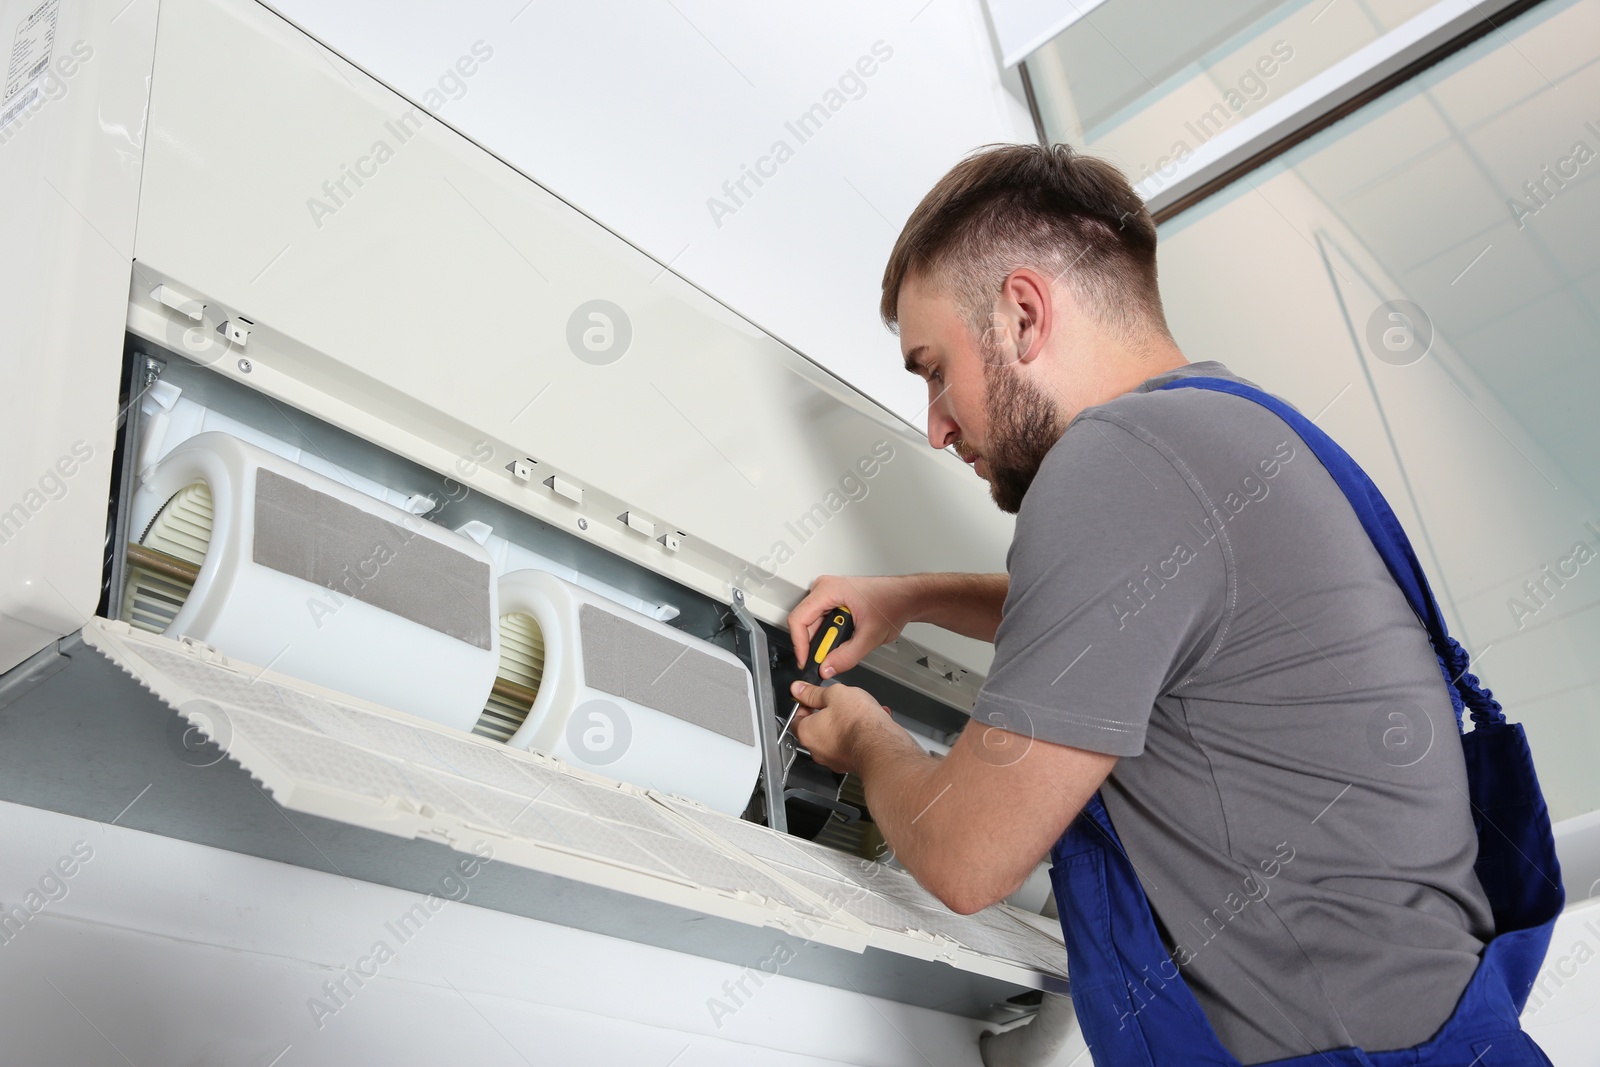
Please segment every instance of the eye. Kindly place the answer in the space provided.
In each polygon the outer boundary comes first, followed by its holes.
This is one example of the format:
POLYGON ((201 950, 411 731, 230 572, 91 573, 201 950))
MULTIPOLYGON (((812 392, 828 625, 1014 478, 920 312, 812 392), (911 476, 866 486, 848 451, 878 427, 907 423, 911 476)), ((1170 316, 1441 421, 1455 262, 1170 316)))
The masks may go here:
POLYGON ((930 368, 928 372, 928 380, 931 382, 942 382, 942 372, 936 368, 930 368))

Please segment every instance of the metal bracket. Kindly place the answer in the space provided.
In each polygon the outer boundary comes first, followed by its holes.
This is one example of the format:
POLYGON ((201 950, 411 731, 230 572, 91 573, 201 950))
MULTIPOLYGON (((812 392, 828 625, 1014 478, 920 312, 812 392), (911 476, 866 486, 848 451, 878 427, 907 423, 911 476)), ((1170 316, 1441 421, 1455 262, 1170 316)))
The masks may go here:
POLYGON ((788 833, 786 812, 783 800, 782 772, 778 746, 778 726, 774 701, 767 638, 760 624, 746 609, 743 590, 733 589, 732 594, 732 611, 737 622, 749 635, 751 646, 751 664, 757 701, 758 721, 762 751, 762 784, 768 827, 783 833, 788 833))
POLYGON ((116 500, 104 612, 105 618, 119 620, 127 568, 125 547, 131 539, 129 525, 134 489, 138 477, 137 458, 143 419, 142 397, 166 370, 166 361, 137 350, 133 354, 126 407, 119 414, 120 421, 118 446, 122 459, 120 484, 115 487, 116 500))
POLYGON ((806 788, 791 788, 784 791, 784 799, 797 799, 841 816, 846 824, 858 822, 861 817, 861 810, 855 806, 806 788))
POLYGON ((4 708, 32 688, 46 680, 69 665, 71 661, 69 652, 82 643, 75 633, 52 643, 0 675, 0 709, 4 708))

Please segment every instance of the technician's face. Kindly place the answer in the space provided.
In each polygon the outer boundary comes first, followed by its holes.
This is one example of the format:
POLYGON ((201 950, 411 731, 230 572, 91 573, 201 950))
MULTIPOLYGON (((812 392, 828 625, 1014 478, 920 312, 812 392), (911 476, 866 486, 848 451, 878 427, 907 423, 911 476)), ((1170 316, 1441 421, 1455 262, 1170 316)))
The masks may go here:
POLYGON ((1001 328, 976 338, 951 297, 913 277, 902 286, 897 309, 903 355, 909 369, 927 381, 929 404, 927 411, 929 444, 935 448, 952 448, 990 483, 991 496, 1003 511, 1015 514, 1044 457, 1064 429, 1054 404, 1017 364, 1012 336, 1001 328))
POLYGON ((983 362, 968 325, 958 313, 952 299, 913 277, 903 284, 897 305, 902 352, 908 370, 925 380, 928 393, 927 424, 929 444, 936 449, 953 448, 966 463, 973 464, 979 475, 986 475, 986 465, 981 455, 987 427, 983 362))

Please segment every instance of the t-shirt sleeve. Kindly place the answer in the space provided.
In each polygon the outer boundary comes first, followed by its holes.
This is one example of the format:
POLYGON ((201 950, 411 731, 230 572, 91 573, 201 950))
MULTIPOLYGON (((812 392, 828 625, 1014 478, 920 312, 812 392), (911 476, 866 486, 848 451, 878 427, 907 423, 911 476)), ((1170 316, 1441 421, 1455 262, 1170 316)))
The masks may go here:
POLYGON ((1197 670, 1223 632, 1229 597, 1228 566, 1221 531, 1165 446, 1149 434, 1097 415, 1075 422, 1047 455, 1020 508, 1008 561, 1010 584, 995 642, 996 654, 973 711, 974 722, 1051 742, 1119 756, 1142 753, 1149 718, 1157 698, 1197 670))

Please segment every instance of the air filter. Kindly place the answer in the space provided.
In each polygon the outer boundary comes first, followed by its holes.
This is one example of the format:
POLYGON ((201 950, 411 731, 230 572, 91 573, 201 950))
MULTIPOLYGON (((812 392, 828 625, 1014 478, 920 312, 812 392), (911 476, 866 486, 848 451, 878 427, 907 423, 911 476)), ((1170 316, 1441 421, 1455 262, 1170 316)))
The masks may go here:
POLYGON ((243 663, 266 667, 464 731, 474 729, 490 693, 500 658, 495 621, 499 615, 489 556, 479 544, 225 433, 209 431, 186 440, 152 467, 134 496, 131 528, 146 530, 137 546, 129 546, 129 578, 121 600, 126 619, 142 629, 204 641, 243 663))
MULTIPOLYGON (((522 570, 506 574, 499 582, 499 602, 508 619, 527 616, 542 639, 541 673, 532 686, 507 674, 508 655, 502 651, 501 683, 479 723, 479 732, 506 728, 517 715, 498 713, 499 694, 531 696, 531 705, 507 743, 514 747, 535 750, 622 781, 690 798, 722 812, 738 815, 748 802, 761 766, 754 691, 750 672, 734 654, 540 570, 522 570)), ((501 626, 502 645, 512 643, 511 626, 501 626)))

